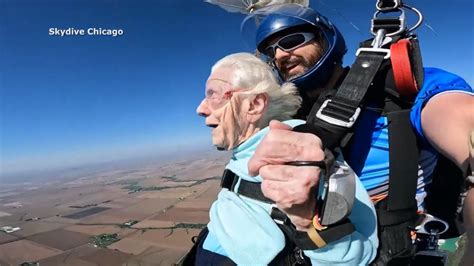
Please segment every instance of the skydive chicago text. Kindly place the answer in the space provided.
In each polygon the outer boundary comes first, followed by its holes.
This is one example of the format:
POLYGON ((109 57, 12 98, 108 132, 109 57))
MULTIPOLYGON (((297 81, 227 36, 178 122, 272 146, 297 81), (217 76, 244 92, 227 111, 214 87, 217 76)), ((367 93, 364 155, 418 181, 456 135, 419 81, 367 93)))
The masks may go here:
POLYGON ((62 37, 67 36, 82 36, 86 35, 93 36, 110 36, 115 37, 120 36, 124 34, 124 31, 121 29, 113 29, 93 28, 83 29, 69 28, 65 29, 55 28, 49 28, 49 35, 52 36, 58 36, 62 37))

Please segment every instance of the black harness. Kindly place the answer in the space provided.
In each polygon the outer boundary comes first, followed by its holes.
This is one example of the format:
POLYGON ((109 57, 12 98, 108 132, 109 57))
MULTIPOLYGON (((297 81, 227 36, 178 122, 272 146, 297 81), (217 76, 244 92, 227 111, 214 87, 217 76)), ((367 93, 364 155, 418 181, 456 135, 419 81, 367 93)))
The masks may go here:
MULTIPOLYGON (((297 231, 286 214, 274 206, 272 206, 270 215, 272 218, 279 226, 286 235, 288 237, 302 250, 311 250, 323 247, 328 243, 335 241, 353 232, 354 228, 353 224, 347 219, 343 220, 336 224, 332 225, 326 229, 318 232, 319 237, 321 238, 321 242, 316 243, 310 238, 306 232, 297 231)), ((261 183, 251 182, 241 178, 230 170, 226 169, 223 174, 221 182, 221 186, 240 195, 270 204, 274 204, 274 202, 264 196, 261 190, 261 183)))

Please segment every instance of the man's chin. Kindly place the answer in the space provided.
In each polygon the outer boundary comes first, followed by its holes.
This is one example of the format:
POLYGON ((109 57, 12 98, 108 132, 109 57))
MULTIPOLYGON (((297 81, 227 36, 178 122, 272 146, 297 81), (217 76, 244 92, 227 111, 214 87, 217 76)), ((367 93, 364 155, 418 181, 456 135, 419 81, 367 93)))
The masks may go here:
POLYGON ((298 73, 291 75, 286 78, 286 81, 290 82, 299 77, 303 75, 305 73, 298 73))
POLYGON ((286 72, 284 76, 285 77, 285 81, 291 82, 293 80, 305 74, 306 72, 306 70, 301 70, 299 71, 294 71, 286 72))

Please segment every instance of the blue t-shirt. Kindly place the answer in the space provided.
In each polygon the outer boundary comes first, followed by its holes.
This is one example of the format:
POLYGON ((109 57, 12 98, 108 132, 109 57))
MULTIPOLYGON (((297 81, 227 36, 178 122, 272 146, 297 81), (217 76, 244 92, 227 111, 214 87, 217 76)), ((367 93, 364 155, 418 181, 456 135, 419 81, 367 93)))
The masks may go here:
MULTIPOLYGON (((369 109, 363 110, 355 128, 355 132, 349 153, 345 155, 345 159, 357 174, 370 195, 386 195, 388 192, 389 168, 389 150, 387 117, 381 115, 379 111, 369 109)), ((423 133, 421 122, 421 112, 423 108, 430 99, 435 96, 443 93, 456 92, 461 92, 473 95, 473 90, 463 79, 458 76, 440 69, 432 68, 425 68, 424 73, 424 83, 416 98, 410 114, 410 119, 417 136, 421 141, 422 145, 420 153, 419 163, 417 197, 419 209, 422 210, 424 197, 426 196, 425 185, 431 182, 431 178, 437 159, 437 152, 428 144, 423 133)))

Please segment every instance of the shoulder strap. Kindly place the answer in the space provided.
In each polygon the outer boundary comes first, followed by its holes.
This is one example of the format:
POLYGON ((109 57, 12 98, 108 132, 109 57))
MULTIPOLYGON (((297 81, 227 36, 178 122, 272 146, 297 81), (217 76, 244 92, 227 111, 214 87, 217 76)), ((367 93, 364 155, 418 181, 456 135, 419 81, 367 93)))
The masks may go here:
POLYGON ((396 210, 416 208, 416 202, 415 198, 416 194, 418 174, 419 152, 415 135, 410 122, 410 110, 404 110, 387 112, 389 143, 389 184, 388 201, 387 210, 396 210))
POLYGON ((392 225, 416 219, 417 215, 417 207, 416 196, 419 165, 419 149, 416 136, 410 121, 410 113, 412 104, 401 99, 397 95, 393 95, 394 81, 390 71, 388 71, 384 84, 385 90, 385 101, 383 111, 384 115, 387 117, 389 146, 389 182, 388 195, 386 199, 376 204, 377 214, 380 226, 392 225))
POLYGON ((313 106, 305 124, 295 127, 295 131, 312 133, 320 137, 325 148, 332 150, 340 145, 342 139, 347 131, 352 127, 361 111, 360 107, 369 88, 383 61, 387 59, 388 49, 376 48, 360 48, 355 62, 334 96, 330 99, 325 99, 322 105, 316 104, 313 106))

